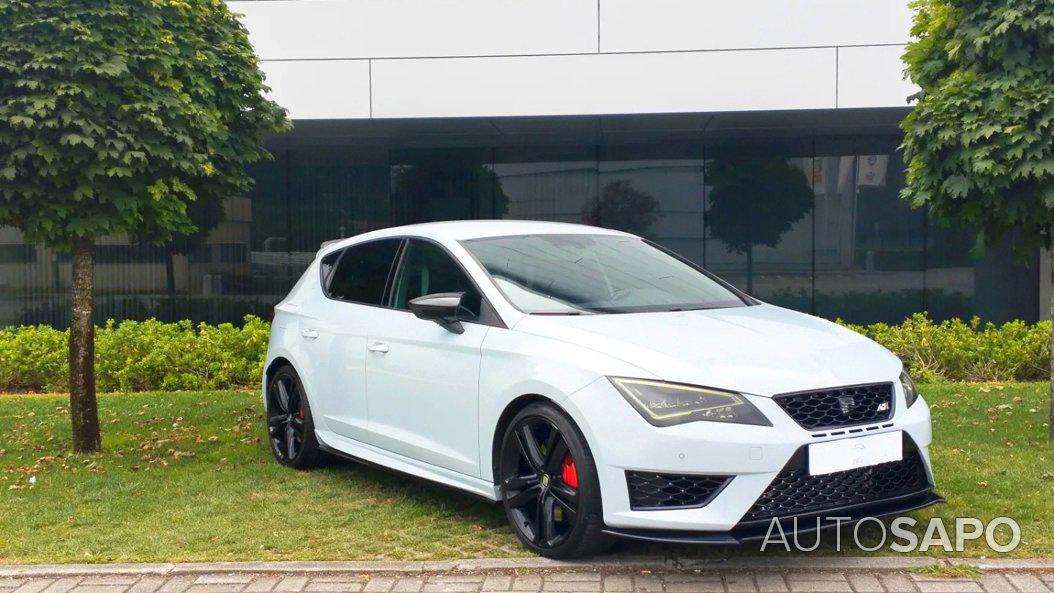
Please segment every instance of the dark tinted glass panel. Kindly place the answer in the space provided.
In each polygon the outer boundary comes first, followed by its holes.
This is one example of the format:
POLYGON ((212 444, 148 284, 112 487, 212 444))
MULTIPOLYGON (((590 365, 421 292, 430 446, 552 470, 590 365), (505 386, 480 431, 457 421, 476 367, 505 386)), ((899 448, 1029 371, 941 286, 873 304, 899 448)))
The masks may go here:
POLYGON ((811 143, 791 144, 768 143, 707 146, 705 171, 706 201, 706 268, 749 293, 771 303, 808 312, 812 309, 812 258, 814 187, 815 175, 811 143))
POLYGON ((383 150, 370 150, 358 148, 299 147, 289 151, 290 254, 293 273, 298 276, 310 263, 323 242, 352 236, 391 225, 391 215, 389 206, 387 152, 383 150))
POLYGON ((36 251, 34 246, 22 244, 0 244, 0 265, 6 264, 27 263, 33 263, 36 259, 36 251))
POLYGON ((490 150, 467 149, 463 150, 422 150, 392 151, 390 173, 392 215, 395 224, 483 218, 495 218, 495 194, 498 185, 490 168, 490 150))
POLYGON ((374 241, 345 249, 336 266, 328 285, 328 294, 333 298, 354 302, 375 305, 381 305, 383 301, 384 291, 400 241, 395 239, 374 241))
POLYGON ((976 235, 974 231, 941 225, 931 220, 927 239, 925 308, 931 317, 940 320, 956 317, 967 319, 977 316, 984 320, 999 323, 1016 319, 1035 320, 1038 312, 1038 258, 1035 254, 1025 258, 1015 257, 1010 240, 989 248, 979 258, 972 253, 976 235))
POLYGON ((505 148, 495 150, 493 171, 496 181, 495 213, 498 218, 553 221, 579 223, 593 223, 598 180, 595 148, 588 146, 569 148, 505 148))
POLYGON ((482 264, 508 299, 523 312, 545 314, 618 313, 685 310, 745 306, 744 302, 734 293, 688 264, 639 239, 620 235, 566 235, 561 234, 486 238, 466 241, 465 246, 482 264))
POLYGON ((421 296, 440 293, 466 293, 463 299, 463 313, 467 318, 474 319, 479 317, 481 299, 472 283, 460 267, 444 249, 429 242, 417 240, 410 240, 393 284, 392 295, 393 306, 408 311, 410 301, 421 296))
POLYGON ((192 264, 209 264, 212 260, 212 245, 204 244, 198 244, 200 245, 195 245, 188 255, 188 262, 192 264))
POLYGON ((599 194, 592 202, 589 211, 589 222, 600 226, 626 231, 649 239, 702 265, 704 260, 704 166, 702 145, 664 145, 603 146, 599 166, 599 194))
MULTIPOLYGON (((98 322, 111 318, 239 322, 249 312, 266 318, 312 260, 322 242, 396 224, 452 219, 511 218, 576 222, 629 230, 662 244, 773 303, 857 322, 895 321, 923 309, 936 318, 980 316, 983 320, 1036 319, 1040 310, 1038 253, 1019 263, 1006 243, 992 248, 981 258, 970 256, 974 232, 926 223, 924 211, 913 211, 897 195, 904 185, 895 112, 839 109, 839 113, 763 113, 299 122, 295 130, 269 141, 274 158, 249 167, 256 184, 248 195, 228 199, 219 207, 196 202, 191 217, 201 231, 161 249, 123 237, 100 237, 96 278, 98 322), (802 179, 811 187, 812 209, 800 215, 805 200, 802 179), (770 196, 756 186, 773 188, 770 196)), ((0 227, 0 324, 31 323, 68 324, 70 259, 53 249, 26 244, 15 229, 0 227)))
POLYGON ((896 151, 896 139, 887 142, 819 143, 817 149, 816 265, 816 313, 821 316, 862 323, 881 321, 898 322, 913 313, 923 310, 925 225, 924 212, 912 208, 898 194, 904 185, 902 156, 896 151))

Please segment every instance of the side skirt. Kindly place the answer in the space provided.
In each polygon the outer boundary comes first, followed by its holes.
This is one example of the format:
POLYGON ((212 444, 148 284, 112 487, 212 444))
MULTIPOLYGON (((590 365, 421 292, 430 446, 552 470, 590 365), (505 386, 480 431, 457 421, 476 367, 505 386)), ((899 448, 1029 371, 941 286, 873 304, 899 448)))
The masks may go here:
POLYGON ((329 432, 316 430, 316 436, 323 451, 355 462, 364 463, 411 476, 420 478, 481 497, 489 502, 496 502, 500 500, 499 488, 493 483, 477 478, 434 466, 329 432))

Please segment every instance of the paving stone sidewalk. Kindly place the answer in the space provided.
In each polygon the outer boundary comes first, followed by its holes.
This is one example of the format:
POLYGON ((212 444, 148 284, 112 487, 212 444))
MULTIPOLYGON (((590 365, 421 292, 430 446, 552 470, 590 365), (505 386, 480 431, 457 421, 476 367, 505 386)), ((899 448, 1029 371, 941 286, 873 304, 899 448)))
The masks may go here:
POLYGON ((203 564, 0 566, 0 593, 508 593, 631 593, 725 593, 1054 593, 1054 561, 1022 561, 991 565, 977 578, 937 578, 912 573, 909 568, 939 561, 921 559, 906 562, 881 559, 810 559, 806 561, 739 561, 719 564, 670 561, 644 562, 559 563, 541 560, 479 561, 423 563, 229 563, 203 564))

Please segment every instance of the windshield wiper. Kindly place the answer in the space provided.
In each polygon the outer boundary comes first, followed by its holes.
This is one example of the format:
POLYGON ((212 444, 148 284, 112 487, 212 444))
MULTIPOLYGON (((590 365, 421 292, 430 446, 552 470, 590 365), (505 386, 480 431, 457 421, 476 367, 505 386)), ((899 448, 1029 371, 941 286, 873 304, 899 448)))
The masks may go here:
POLYGON ((528 313, 531 315, 554 316, 576 316, 586 314, 581 311, 543 311, 539 312, 534 312, 528 313))

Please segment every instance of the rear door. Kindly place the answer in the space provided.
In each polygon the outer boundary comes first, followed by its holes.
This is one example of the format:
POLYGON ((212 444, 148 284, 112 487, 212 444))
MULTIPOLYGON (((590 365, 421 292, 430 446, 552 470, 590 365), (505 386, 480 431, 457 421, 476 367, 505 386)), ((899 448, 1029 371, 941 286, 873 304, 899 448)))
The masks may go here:
POLYGON ((310 314, 302 318, 299 327, 300 338, 309 354, 309 364, 315 390, 312 403, 315 413, 322 416, 327 429, 342 436, 360 441, 366 441, 367 408, 365 370, 367 334, 372 315, 382 309, 391 272, 402 243, 402 239, 381 239, 351 246, 328 256, 321 263, 320 280, 323 284, 322 295, 311 309, 310 314))

